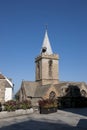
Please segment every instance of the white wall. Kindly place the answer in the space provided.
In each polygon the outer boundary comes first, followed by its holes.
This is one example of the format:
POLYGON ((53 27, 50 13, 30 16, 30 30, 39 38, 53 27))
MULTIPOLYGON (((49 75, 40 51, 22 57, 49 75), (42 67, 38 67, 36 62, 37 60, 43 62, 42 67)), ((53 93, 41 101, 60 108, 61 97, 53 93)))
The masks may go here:
POLYGON ((5 93, 5 101, 12 100, 12 88, 6 88, 5 93))

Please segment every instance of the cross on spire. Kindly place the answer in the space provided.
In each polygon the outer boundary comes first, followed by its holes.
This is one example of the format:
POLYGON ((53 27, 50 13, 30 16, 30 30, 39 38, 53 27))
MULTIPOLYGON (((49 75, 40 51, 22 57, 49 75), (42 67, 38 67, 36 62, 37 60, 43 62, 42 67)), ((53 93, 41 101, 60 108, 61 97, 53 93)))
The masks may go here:
POLYGON ((45 27, 46 25, 46 31, 48 27, 48 26, 46 23, 45 27))

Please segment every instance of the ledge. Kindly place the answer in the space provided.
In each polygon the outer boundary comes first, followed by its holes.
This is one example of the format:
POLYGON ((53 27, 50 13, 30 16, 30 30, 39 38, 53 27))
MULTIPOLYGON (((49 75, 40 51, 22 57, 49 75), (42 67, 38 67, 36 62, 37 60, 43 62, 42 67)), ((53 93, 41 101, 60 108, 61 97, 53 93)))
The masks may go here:
POLYGON ((41 59, 48 59, 59 60, 59 55, 55 54, 50 55, 44 54, 42 54, 40 55, 35 58, 35 62, 36 62, 41 59))
POLYGON ((0 112, 0 119, 5 118, 12 117, 25 115, 30 114, 34 112, 33 108, 29 108, 31 109, 24 110, 22 109, 14 111, 9 112, 5 111, 0 112))

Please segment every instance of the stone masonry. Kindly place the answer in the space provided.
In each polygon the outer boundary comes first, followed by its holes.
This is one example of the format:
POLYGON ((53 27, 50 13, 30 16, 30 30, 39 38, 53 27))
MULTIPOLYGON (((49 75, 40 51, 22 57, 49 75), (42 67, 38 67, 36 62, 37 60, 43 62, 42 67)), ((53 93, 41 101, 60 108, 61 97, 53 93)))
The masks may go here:
POLYGON ((5 82, 2 78, 2 80, 0 80, 0 102, 2 102, 3 104, 4 100, 5 90, 5 82))
POLYGON ((58 65, 59 56, 56 54, 46 55, 48 54, 42 54, 35 59, 36 65, 36 81, 40 83, 40 85, 51 84, 57 84, 58 82, 59 77, 58 74, 59 76, 58 72, 59 74, 58 65))

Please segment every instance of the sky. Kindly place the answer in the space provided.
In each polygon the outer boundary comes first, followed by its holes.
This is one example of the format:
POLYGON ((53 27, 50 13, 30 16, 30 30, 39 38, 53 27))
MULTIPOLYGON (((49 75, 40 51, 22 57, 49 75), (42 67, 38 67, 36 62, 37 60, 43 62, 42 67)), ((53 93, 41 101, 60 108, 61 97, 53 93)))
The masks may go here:
POLYGON ((59 77, 60 81, 70 81, 81 82, 83 81, 87 83, 87 0, 0 0, 0 72, 9 78, 12 78, 12 80, 14 84, 14 89, 15 93, 18 91, 21 85, 22 80, 29 81, 34 81, 35 79, 35 59, 40 53, 41 48, 45 32, 46 26, 47 24, 49 38, 53 52, 54 53, 59 55, 60 56, 59 65, 59 77))

